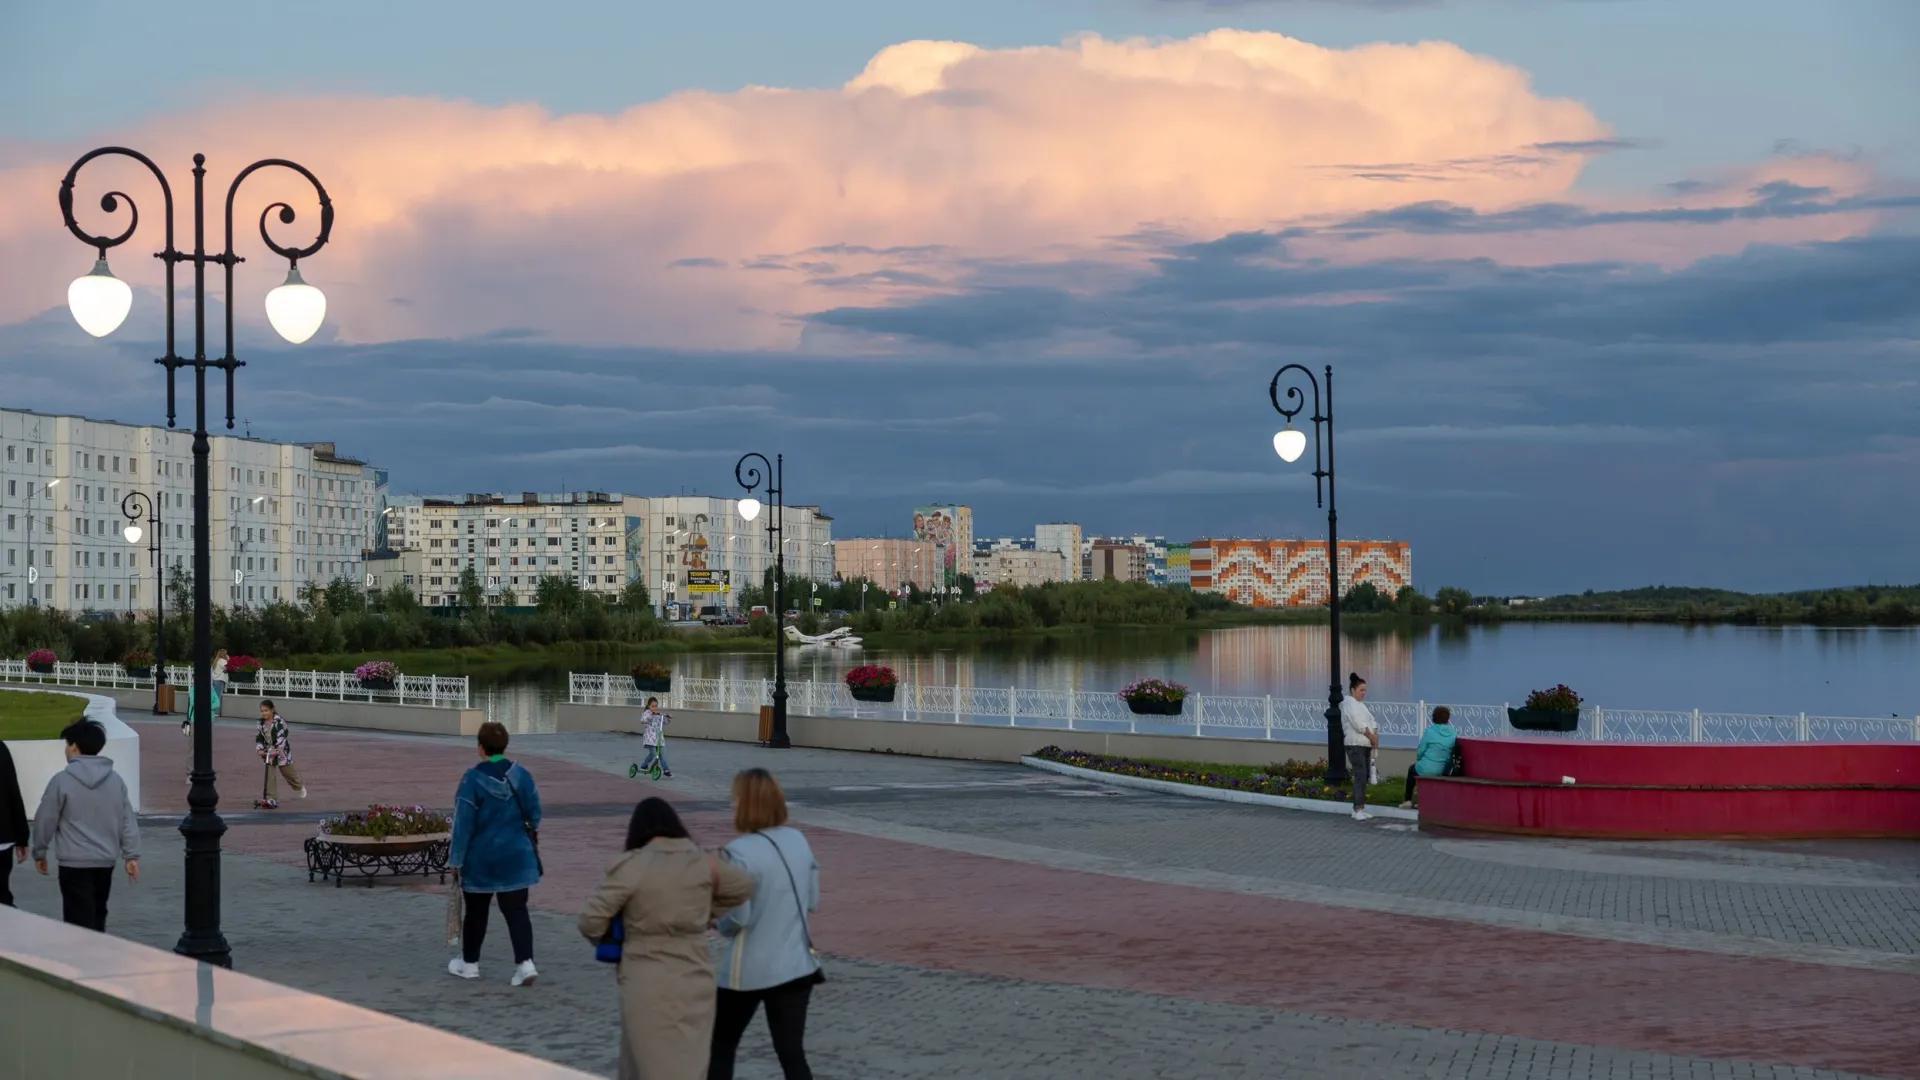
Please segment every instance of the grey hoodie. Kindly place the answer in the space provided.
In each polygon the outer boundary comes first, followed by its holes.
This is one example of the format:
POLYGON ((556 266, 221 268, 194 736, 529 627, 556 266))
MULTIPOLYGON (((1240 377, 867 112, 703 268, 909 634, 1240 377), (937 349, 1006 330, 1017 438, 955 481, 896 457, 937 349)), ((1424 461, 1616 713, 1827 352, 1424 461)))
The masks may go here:
POLYGON ((140 851, 138 826, 125 783, 114 771, 111 758, 82 755, 70 759, 67 768, 49 781, 32 825, 31 854, 34 859, 45 858, 51 846, 56 862, 63 867, 86 868, 111 867, 122 861, 139 858, 140 851))

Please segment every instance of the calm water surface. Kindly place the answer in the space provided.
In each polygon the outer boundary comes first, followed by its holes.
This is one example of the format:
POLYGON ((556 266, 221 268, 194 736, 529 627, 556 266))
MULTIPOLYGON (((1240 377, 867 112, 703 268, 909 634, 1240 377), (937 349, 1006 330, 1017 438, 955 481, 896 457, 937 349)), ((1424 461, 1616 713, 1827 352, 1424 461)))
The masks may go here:
MULTIPOLYGON (((1342 667, 1367 677, 1375 700, 1495 704, 1521 701, 1529 690, 1564 682, 1599 707, 1883 717, 1920 715, 1920 630, 1527 623, 1343 635, 1342 667)), ((788 652, 788 678, 834 679, 860 662, 891 665, 908 681, 994 687, 1009 686, 1110 691, 1146 675, 1176 679, 1205 694, 1322 698, 1328 690, 1327 632, 1323 626, 1281 626, 1198 632, 1118 632, 1078 638, 976 645, 959 649, 831 651, 803 649, 788 652)), ((552 669, 498 679, 474 678, 475 703, 519 731, 550 727, 552 702, 567 699, 566 669, 552 669)), ((773 655, 702 653, 674 658, 676 676, 771 677, 773 655)))

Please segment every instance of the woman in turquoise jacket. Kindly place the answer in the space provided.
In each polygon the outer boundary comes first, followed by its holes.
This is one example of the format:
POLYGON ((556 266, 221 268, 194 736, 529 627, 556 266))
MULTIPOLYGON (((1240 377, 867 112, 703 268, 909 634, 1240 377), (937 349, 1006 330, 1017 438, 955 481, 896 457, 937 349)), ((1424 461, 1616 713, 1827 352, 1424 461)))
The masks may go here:
POLYGON ((1433 711, 1431 721, 1423 732, 1415 750, 1415 761, 1406 774, 1405 785, 1405 800, 1401 805, 1401 809, 1413 809, 1416 804, 1416 781, 1419 776, 1436 776, 1445 775, 1456 744, 1457 733, 1450 723, 1450 710, 1445 706, 1437 706, 1433 711))

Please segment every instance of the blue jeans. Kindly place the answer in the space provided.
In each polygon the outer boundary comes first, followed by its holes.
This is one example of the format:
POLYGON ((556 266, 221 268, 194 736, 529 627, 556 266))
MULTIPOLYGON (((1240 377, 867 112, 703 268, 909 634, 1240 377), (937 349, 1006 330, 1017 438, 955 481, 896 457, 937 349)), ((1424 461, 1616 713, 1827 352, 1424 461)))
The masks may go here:
POLYGON ((646 753, 639 767, 642 772, 650 771, 653 763, 657 760, 664 772, 671 772, 664 751, 664 741, 660 745, 645 747, 646 753))

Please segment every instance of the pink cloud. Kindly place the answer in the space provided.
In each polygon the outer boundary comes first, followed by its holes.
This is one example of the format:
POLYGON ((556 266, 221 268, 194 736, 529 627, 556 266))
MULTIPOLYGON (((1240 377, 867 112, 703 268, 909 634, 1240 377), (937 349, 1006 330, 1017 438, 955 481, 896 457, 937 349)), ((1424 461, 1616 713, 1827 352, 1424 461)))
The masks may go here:
MULTIPOLYGON (((339 215, 332 244, 302 270, 329 294, 336 333, 348 341, 476 334, 517 327, 572 341, 785 348, 799 341, 802 313, 934 289, 965 260, 1082 257, 1124 265, 1141 254, 1112 238, 1153 228, 1196 237, 1353 216, 1431 197, 1482 213, 1570 198, 1588 145, 1613 133, 1581 103, 1537 95, 1524 71, 1442 42, 1329 49, 1275 34, 1224 30, 1172 42, 1081 37, 1056 46, 1004 49, 923 40, 887 47, 841 89, 681 93, 610 115, 552 115, 532 106, 486 107, 462 101, 333 97, 268 100, 171 116, 93 139, 142 147, 166 168, 182 200, 192 152, 206 152, 216 199, 239 162, 282 154, 310 166, 328 186, 339 215), (874 251, 925 247, 919 256, 874 251)), ((88 253, 61 229, 53 195, 78 147, 0 146, 0 294, 0 322, 62 305, 67 280, 86 269, 88 253)), ((1345 245, 1346 257, 1430 251, 1544 260, 1572 250, 1659 249, 1673 230, 1609 229, 1607 241, 1524 235, 1384 239, 1345 245)), ((252 231, 261 206, 284 197, 303 217, 275 235, 304 243, 311 235, 311 196, 285 177, 262 174, 241 197, 239 311, 251 315, 282 274, 252 231)), ((81 178, 83 224, 106 228, 95 202, 108 187, 131 192, 149 223, 160 217, 150 178, 95 164, 81 178)), ((148 226, 114 257, 115 271, 138 285, 157 286, 159 231, 148 226)), ((1859 228, 1859 221, 1835 218, 1725 230, 1726 243, 1756 236, 1828 236, 1859 228)), ((1774 170, 1798 183, 1859 183, 1812 159, 1774 170)), ((1700 244, 1659 256, 1699 257, 1700 244)))

